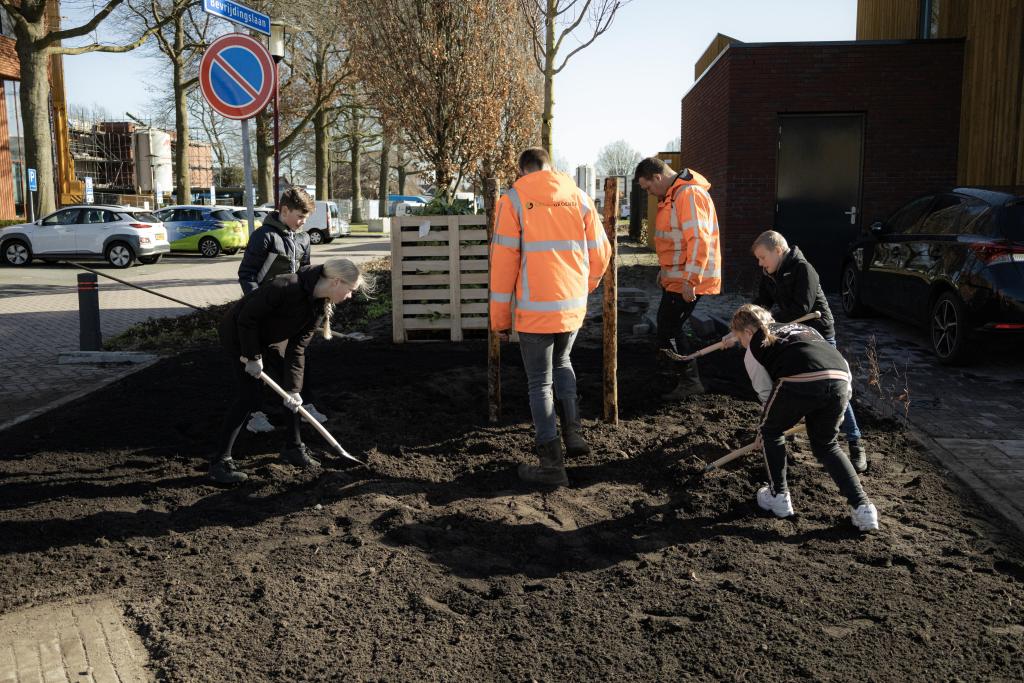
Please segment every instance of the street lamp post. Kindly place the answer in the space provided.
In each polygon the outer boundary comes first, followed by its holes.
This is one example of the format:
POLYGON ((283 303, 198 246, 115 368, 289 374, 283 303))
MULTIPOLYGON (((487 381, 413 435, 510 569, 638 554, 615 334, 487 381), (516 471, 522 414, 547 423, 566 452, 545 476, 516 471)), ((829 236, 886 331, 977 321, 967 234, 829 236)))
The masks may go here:
POLYGON ((273 133, 274 141, 274 185, 273 189, 274 205, 278 209, 279 197, 280 158, 279 147, 279 121, 280 103, 279 96, 280 86, 279 63, 284 59, 286 26, 282 21, 271 21, 271 33, 269 41, 269 51, 274 61, 275 75, 274 108, 273 133))

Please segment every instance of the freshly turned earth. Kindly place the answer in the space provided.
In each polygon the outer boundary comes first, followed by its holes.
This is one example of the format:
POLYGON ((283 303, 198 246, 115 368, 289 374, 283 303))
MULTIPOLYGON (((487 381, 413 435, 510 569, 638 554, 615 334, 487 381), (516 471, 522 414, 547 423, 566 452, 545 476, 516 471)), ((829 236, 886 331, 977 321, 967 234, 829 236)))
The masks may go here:
POLYGON ((1022 539, 893 426, 861 416, 873 462, 864 485, 882 513, 882 531, 864 536, 852 530, 836 488, 798 440, 790 480, 797 517, 785 521, 767 517, 751 502, 765 471, 757 455, 738 461, 719 474, 683 487, 699 466, 751 440, 758 408, 735 373, 743 371, 736 351, 706 357, 701 368, 712 393, 670 406, 658 402, 665 382, 647 344, 625 340, 620 349, 620 427, 601 424, 600 348, 585 340, 574 353, 592 455, 570 462, 570 488, 535 493, 517 483, 514 465, 530 459, 532 438, 522 366, 514 346, 503 346, 504 422, 486 424, 485 347, 477 341, 460 345, 318 342, 309 350, 307 397, 331 417, 327 426, 349 451, 369 457, 369 471, 338 460, 310 428, 304 437, 326 463, 321 473, 304 473, 276 462, 283 433, 242 436, 236 457, 251 482, 234 489, 213 488, 205 479, 205 460, 233 390, 227 360, 214 347, 173 357, 65 408, 0 434, 0 612, 103 595, 118 600, 145 643, 158 679, 172 681, 456 680, 460 681, 727 680, 1021 680, 1024 676, 1024 547, 1022 539))

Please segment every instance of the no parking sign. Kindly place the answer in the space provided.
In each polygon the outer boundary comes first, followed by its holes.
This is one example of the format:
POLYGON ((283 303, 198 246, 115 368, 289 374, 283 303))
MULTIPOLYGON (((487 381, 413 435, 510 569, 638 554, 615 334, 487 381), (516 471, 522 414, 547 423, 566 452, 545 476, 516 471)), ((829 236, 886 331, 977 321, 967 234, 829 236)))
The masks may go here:
POLYGON ((275 71, 273 59, 268 51, 258 40, 243 34, 228 34, 216 40, 208 47, 201 60, 199 75, 201 90, 213 109, 227 118, 244 120, 253 117, 265 108, 275 92, 275 71))

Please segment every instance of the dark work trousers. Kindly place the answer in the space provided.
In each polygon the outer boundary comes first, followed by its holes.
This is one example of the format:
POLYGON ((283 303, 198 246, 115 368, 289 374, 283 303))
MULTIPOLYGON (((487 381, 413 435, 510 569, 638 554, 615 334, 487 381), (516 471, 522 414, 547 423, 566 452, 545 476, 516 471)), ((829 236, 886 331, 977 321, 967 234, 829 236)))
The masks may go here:
POLYGON ((809 442, 814 455, 823 465, 850 505, 855 508, 869 502, 858 477, 847 456, 838 446, 838 430, 851 394, 848 381, 828 379, 810 382, 777 382, 763 410, 760 431, 763 441, 763 452, 773 493, 777 495, 787 491, 786 473, 787 457, 784 432, 804 418, 809 442))
MULTIPOLYGON (((239 361, 237 356, 232 354, 230 358, 234 371, 237 393, 225 416, 217 448, 211 456, 211 460, 215 461, 231 456, 234 443, 239 433, 244 427, 253 411, 259 410, 261 391, 263 382, 245 372, 245 366, 239 361)), ((300 417, 297 412, 292 414, 290 434, 286 442, 287 447, 301 446, 300 417)), ((268 348, 264 353, 265 365, 267 357, 277 355, 268 348)))
POLYGON ((687 353, 687 346, 682 331, 683 325, 692 313, 697 303, 701 299, 699 294, 693 302, 686 302, 680 293, 672 292, 663 288, 663 294, 657 315, 658 349, 670 349, 682 354, 687 353))

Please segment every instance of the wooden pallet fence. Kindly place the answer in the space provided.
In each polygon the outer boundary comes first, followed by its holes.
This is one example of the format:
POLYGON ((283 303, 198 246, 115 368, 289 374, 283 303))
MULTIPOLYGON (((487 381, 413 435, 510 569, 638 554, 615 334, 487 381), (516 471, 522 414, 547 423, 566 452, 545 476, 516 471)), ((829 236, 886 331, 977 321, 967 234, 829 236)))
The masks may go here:
POLYGON ((488 326, 488 243, 485 214, 464 216, 408 216, 392 220, 392 262, 393 338, 396 343, 437 339, 443 336, 440 332, 446 330, 451 341, 463 341, 468 330, 486 331, 488 326), (421 236, 421 224, 429 222, 430 230, 421 236))

